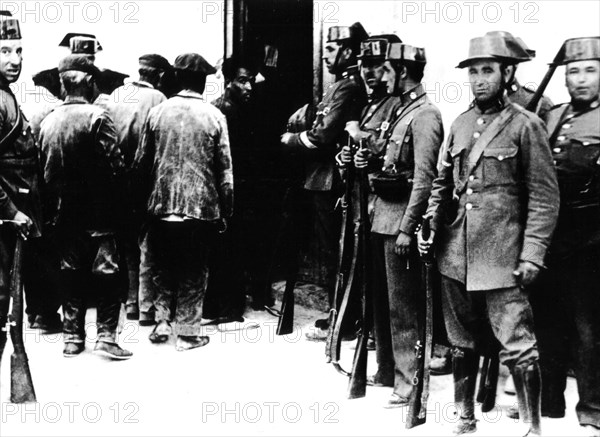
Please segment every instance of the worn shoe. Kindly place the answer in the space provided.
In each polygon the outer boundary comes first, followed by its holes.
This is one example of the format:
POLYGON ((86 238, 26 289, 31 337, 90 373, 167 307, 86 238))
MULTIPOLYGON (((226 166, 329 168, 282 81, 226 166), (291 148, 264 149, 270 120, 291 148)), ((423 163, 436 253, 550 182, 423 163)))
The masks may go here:
POLYGON ((75 357, 81 354, 85 349, 85 344, 83 343, 74 343, 68 342, 70 343, 65 343, 63 354, 64 357, 69 358, 75 357))
POLYGON ((93 353, 96 355, 103 356, 115 360, 126 360, 130 359, 133 355, 133 353, 127 350, 123 349, 116 343, 111 343, 103 341, 98 341, 94 349, 93 353))
POLYGON ((171 334, 172 334, 172 330, 171 326, 167 320, 161 320, 155 327, 149 336, 149 340, 153 343, 157 344, 164 343, 168 341, 171 334))
POLYGON ((452 358, 447 356, 441 357, 435 357, 431 359, 429 369, 430 367, 430 374, 438 376, 441 375, 447 375, 452 373, 452 358))
POLYGON ((520 419, 519 408, 518 410, 518 405, 514 405, 510 407, 509 408, 506 414, 508 418, 515 420, 519 420, 520 419))
POLYGON ((409 400, 395 393, 393 393, 387 401, 385 405, 384 404, 384 408, 388 409, 401 408, 409 405, 409 400))
POLYGON ((476 432, 477 429, 476 424, 477 420, 474 418, 467 418, 461 417, 459 421, 453 430, 453 434, 456 435, 468 434, 476 432))
POLYGON ((378 372, 374 375, 368 376, 366 382, 367 386, 380 387, 394 387, 394 376, 392 375, 380 376, 378 372))
POLYGON ((312 328, 311 327, 311 332, 307 332, 305 336, 306 336, 306 340, 310 341, 319 342, 325 342, 327 339, 328 333, 328 329, 323 329, 316 327, 312 328))
POLYGON ((138 304, 132 303, 134 304, 127 304, 126 307, 126 316, 127 320, 139 320, 140 316, 140 313, 138 304))
POLYGON ((176 350, 180 352, 189 350, 205 346, 210 342, 210 338, 206 336, 178 336, 176 344, 176 350))
POLYGON ((150 312, 140 312, 139 315, 139 325, 142 326, 151 326, 156 325, 155 317, 155 313, 152 311, 148 311, 150 312))

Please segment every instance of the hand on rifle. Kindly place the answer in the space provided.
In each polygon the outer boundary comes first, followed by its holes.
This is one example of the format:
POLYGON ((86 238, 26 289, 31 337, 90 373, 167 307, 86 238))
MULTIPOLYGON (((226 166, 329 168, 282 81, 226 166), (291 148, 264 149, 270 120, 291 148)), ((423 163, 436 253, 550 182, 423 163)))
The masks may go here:
POLYGON ((347 145, 342 148, 341 152, 338 153, 337 158, 338 163, 342 166, 345 167, 352 163, 353 155, 353 154, 352 150, 350 146, 347 145))
POLYGON ((395 246, 395 253, 399 256, 403 257, 407 257, 410 253, 410 247, 412 242, 412 238, 410 235, 403 232, 400 232, 396 241, 395 246))
POLYGON ((430 236, 428 240, 424 240, 423 237, 422 232, 420 229, 417 235, 418 243, 418 248, 421 255, 422 256, 424 256, 428 254, 431 249, 432 246, 435 238, 435 231, 431 230, 430 232, 430 236))
POLYGON ((25 214, 19 211, 18 210, 13 219, 12 223, 15 228, 25 240, 26 240, 30 232, 31 228, 33 224, 32 220, 25 214))
POLYGON ((354 156, 354 166, 359 169, 367 168, 369 160, 372 154, 372 153, 369 149, 360 147, 361 148, 357 150, 354 156))
POLYGON ((534 264, 528 261, 520 261, 518 268, 513 273, 517 280, 520 286, 525 287, 532 284, 536 279, 539 274, 540 268, 534 264))

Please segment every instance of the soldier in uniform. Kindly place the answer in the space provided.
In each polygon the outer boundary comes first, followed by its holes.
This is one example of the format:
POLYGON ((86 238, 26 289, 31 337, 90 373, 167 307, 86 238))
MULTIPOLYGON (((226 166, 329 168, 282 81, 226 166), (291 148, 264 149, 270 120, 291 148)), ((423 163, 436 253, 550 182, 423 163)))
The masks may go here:
POLYGON ((202 307, 208 279, 208 259, 210 244, 216 230, 224 231, 233 210, 233 175, 227 123, 224 115, 214 106, 204 102, 202 96, 208 75, 217 72, 200 54, 190 53, 178 56, 173 66, 183 90, 151 110, 146 121, 143 136, 135 157, 134 168, 142 180, 148 182, 147 211, 150 216, 148 236, 148 248, 153 260, 153 276, 156 289, 155 307, 157 324, 149 338, 152 343, 166 343, 173 333, 172 322, 176 322, 177 350, 183 351, 204 346, 209 343, 209 337, 202 335, 202 307))
MULTIPOLYGON (((17 233, 31 239, 41 236, 41 209, 39 187, 39 162, 38 153, 28 120, 24 116, 15 97, 8 85, 18 80, 22 67, 22 45, 20 28, 18 20, 12 18, 10 12, 0 10, 0 220, 13 220, 13 225, 3 224, 0 229, 0 360, 7 340, 6 325, 10 299, 10 275, 17 233)), ((27 256, 27 246, 24 252, 27 256)))
POLYGON ((129 359, 133 353, 121 348, 115 341, 120 308, 119 268, 115 233, 121 216, 116 207, 118 194, 123 188, 118 186, 118 180, 124 170, 124 161, 116 143, 116 136, 112 120, 106 111, 90 103, 94 97, 94 79, 99 72, 88 55, 76 54, 61 59, 58 70, 66 95, 65 102, 50 113, 41 124, 40 137, 45 185, 45 218, 60 264, 60 284, 63 297, 63 336, 65 344, 63 355, 67 357, 77 356, 85 350, 85 323, 87 291, 93 288, 98 292, 97 313, 98 339, 93 353, 119 360, 129 359))
POLYGON ((418 340, 419 324, 422 320, 424 302, 420 293, 420 267, 415 236, 416 230, 426 209, 433 180, 437 174, 436 166, 443 135, 441 114, 428 98, 421 83, 426 62, 425 50, 407 44, 391 43, 387 51, 387 62, 384 66, 384 78, 392 95, 398 104, 379 138, 385 138, 383 149, 377 143, 377 137, 362 132, 354 136, 356 141, 364 140, 368 146, 358 151, 353 161, 357 168, 364 168, 368 165, 375 169, 371 179, 374 195, 371 230, 376 265, 374 274, 386 279, 383 287, 374 287, 374 311, 375 333, 378 363, 378 371, 373 378, 373 385, 384 385, 392 378, 394 390, 385 407, 394 408, 407 405, 414 386, 412 381, 418 366, 413 349, 418 340))
MULTIPOLYGON (((334 211, 340 182, 340 178, 335 165, 335 156, 338 151, 338 145, 343 139, 345 126, 351 122, 357 127, 367 100, 366 90, 358 69, 357 62, 361 42, 369 37, 360 22, 349 26, 334 26, 329 29, 324 58, 328 71, 335 76, 335 83, 329 86, 318 106, 315 120, 308 129, 298 133, 284 133, 280 142, 289 153, 297 154, 304 162, 305 172, 303 190, 313 211, 320 251, 319 257, 326 266, 334 266, 339 232, 337 216, 334 211)), ((307 333, 307 339, 325 341, 328 327, 325 320, 317 320, 315 332, 307 333)), ((328 280, 329 301, 333 301, 334 279, 331 274, 328 280)))
POLYGON ((542 416, 562 417, 566 414, 564 393, 568 367, 572 360, 576 376, 579 398, 576 410, 580 425, 587 427, 588 435, 600 435, 600 298, 598 291, 600 281, 600 37, 567 39, 565 46, 566 85, 572 100, 554 108, 547 114, 547 125, 552 153, 560 187, 561 205, 558 223, 547 260, 548 268, 532 295, 542 374, 542 416))
POLYGON ((432 236, 425 242, 419 235, 419 249, 424 252, 436 241, 438 266, 442 276, 443 310, 449 340, 453 347, 454 396, 460 420, 454 432, 459 434, 475 432, 474 399, 475 382, 479 361, 478 352, 485 350, 489 328, 501 346, 500 361, 510 369, 520 393, 526 394, 520 405, 520 417, 531 422, 529 433, 540 434, 540 374, 531 307, 523 289, 534 281, 544 264, 544 260, 557 219, 559 203, 558 186, 543 122, 536 116, 509 102, 505 92, 511 70, 504 68, 515 61, 503 38, 488 36, 471 39, 468 58, 458 64, 458 68, 467 68, 475 99, 470 108, 456 119, 452 126, 439 176, 434 182, 427 215, 432 218, 432 236))
MULTIPOLYGON (((141 136, 141 132, 149 112, 154 107, 166 100, 165 95, 157 89, 161 82, 163 76, 171 67, 170 63, 163 57, 157 54, 147 54, 139 57, 139 80, 115 89, 109 99, 111 103, 109 111, 114 121, 117 134, 118 145, 124 157, 126 168, 131 169, 141 136)), ((127 207, 127 211, 121 238, 128 271, 128 295, 126 303, 126 310, 127 318, 134 320, 139 318, 141 326, 154 324, 153 304, 154 292, 148 266, 148 256, 145 232, 142 236, 142 207, 130 203, 127 207), (143 262, 139 264, 141 255, 143 262)), ((128 186, 132 186, 133 181, 127 181, 128 186)))

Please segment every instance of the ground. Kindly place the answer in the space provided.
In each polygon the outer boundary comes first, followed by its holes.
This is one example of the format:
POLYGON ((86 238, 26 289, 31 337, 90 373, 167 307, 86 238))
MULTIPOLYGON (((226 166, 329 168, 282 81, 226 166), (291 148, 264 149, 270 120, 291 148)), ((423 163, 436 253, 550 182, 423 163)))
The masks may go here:
MULTIPOLYGON (((10 403, 10 342, 5 351, 0 374, 0 436, 49 436, 126 435, 130 436, 245 435, 346 435, 439 436, 450 435, 455 420, 452 402, 452 376, 432 376, 427 423, 411 430, 405 430, 406 409, 382 409, 391 389, 369 387, 365 399, 346 400, 347 379, 336 372, 324 359, 324 344, 305 341, 304 337, 314 319, 324 314, 296 306, 295 333, 284 337, 275 336, 277 320, 265 312, 248 312, 247 317, 261 322, 260 329, 227 334, 211 328, 210 342, 206 347, 186 352, 177 352, 173 343, 158 346, 150 344, 147 338, 151 329, 129 321, 124 324, 119 343, 136 354, 130 361, 115 362, 93 355, 95 310, 88 311, 87 350, 77 358, 62 358, 62 335, 42 336, 36 331, 25 330, 26 345, 37 396, 38 404, 16 405, 10 403)), ((506 417, 506 409, 517 401, 499 390, 498 407, 485 416, 477 409, 478 431, 474 436, 520 436, 525 434, 524 425, 506 417)), ((569 378, 567 394, 567 417, 563 419, 543 419, 544 436, 582 436, 574 411, 577 398, 575 380, 569 378)), ((353 354, 353 342, 345 342, 342 351, 343 362, 348 366, 353 354)), ((375 357, 372 351, 369 357, 370 372, 375 371, 375 357)))

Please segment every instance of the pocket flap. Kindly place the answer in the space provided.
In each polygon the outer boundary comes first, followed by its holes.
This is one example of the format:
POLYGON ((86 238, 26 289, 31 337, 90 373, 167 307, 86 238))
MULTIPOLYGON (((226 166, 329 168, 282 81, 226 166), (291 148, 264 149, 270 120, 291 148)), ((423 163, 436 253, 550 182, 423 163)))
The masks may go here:
POLYGON ((516 147, 497 147, 493 148, 486 148, 483 152, 483 156, 491 158, 495 158, 501 161, 510 158, 514 158, 517 154, 520 148, 516 147))

